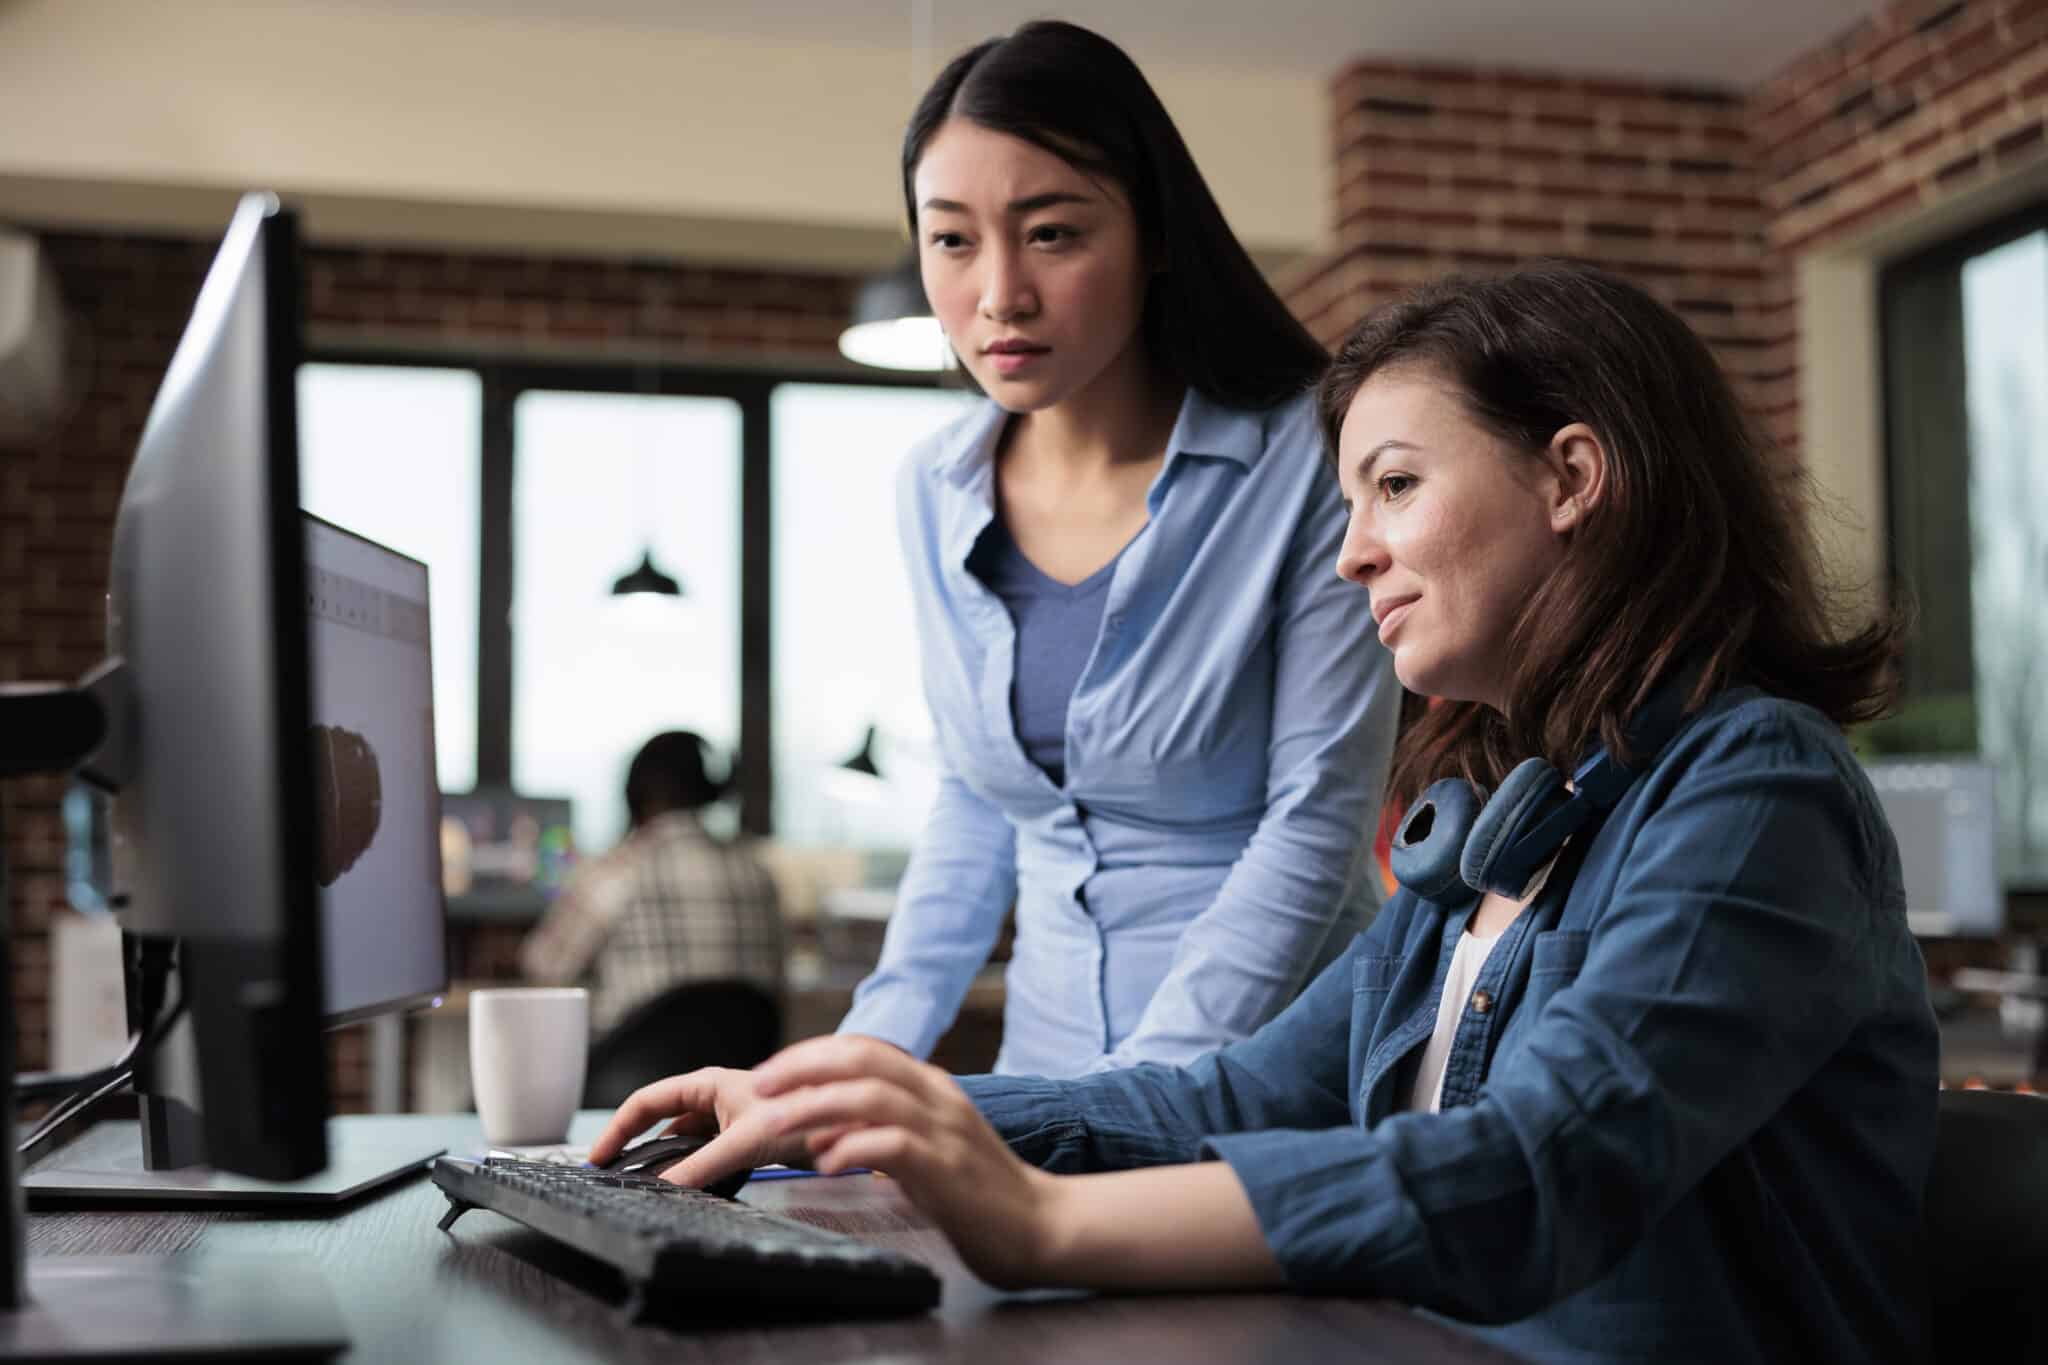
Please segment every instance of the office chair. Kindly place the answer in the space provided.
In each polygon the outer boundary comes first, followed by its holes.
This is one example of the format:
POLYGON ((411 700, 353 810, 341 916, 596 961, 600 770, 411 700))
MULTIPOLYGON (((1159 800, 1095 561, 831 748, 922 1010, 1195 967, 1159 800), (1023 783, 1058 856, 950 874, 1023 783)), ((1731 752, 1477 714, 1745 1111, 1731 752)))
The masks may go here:
POLYGON ((589 1057, 583 1105, 587 1108, 613 1108, 642 1086, 667 1076, 709 1066, 748 1068, 768 1059, 781 1045, 782 1027, 780 1002, 773 994, 754 984, 737 981, 706 981, 678 984, 634 1008, 627 1016, 593 1043, 589 1057))
POLYGON ((1944 1090, 1939 1098, 1937 1143, 1928 1185, 1925 1219, 1930 1280, 1934 1359, 1941 1361, 2048 1361, 2048 1163, 2048 1097, 1992 1091, 1944 1090))

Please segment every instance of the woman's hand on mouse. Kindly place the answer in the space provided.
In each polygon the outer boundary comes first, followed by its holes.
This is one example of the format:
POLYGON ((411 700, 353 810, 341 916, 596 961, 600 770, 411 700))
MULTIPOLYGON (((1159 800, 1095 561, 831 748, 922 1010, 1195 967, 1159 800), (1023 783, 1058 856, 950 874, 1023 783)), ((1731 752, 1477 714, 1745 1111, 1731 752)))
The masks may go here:
POLYGON ((786 1138, 768 1131, 761 1121, 752 1071, 707 1068, 658 1081, 637 1090, 620 1106, 591 1147, 589 1160, 600 1166, 651 1125, 665 1118, 671 1120, 663 1134, 716 1135, 700 1149, 662 1172, 662 1179, 701 1189, 735 1172, 775 1163, 806 1165, 809 1157, 800 1135, 786 1138))
POLYGON ((1008 1289, 1046 1281, 1059 1220, 1060 1180, 1020 1161, 948 1074, 878 1040, 844 1034, 807 1040, 787 1048, 752 1073, 748 1125, 773 1144, 802 1138, 822 1174, 866 1166, 892 1175, 908 1197, 946 1233, 970 1268, 987 1282, 1008 1289))

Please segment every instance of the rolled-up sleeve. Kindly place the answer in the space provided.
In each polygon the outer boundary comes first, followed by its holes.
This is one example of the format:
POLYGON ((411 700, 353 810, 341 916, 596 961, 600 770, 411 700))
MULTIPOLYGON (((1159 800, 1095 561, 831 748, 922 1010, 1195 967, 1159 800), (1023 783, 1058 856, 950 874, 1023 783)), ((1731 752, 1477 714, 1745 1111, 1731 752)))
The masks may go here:
POLYGON ((1747 707, 1704 733, 1652 813, 1636 827, 1608 903, 1592 925, 1578 977, 1546 1002, 1518 1048, 1496 1064, 1475 1103, 1436 1114, 1397 1113, 1369 1129, 1247 1131, 1208 1138, 1204 1149, 1230 1163, 1244 1183, 1269 1242, 1295 1285, 1305 1289, 1392 1296, 1475 1321, 1510 1321, 1552 1303, 1601 1276, 1722 1159, 1775 1115, 1873 1009, 1882 973, 1870 927, 1884 900, 1870 880, 1872 830, 1818 724, 1747 707))
POLYGON ((1066 1080, 1002 1076, 966 1077, 960 1083, 976 1106, 1022 1159, 1064 1174, 1206 1160, 1204 1144, 1212 1135, 1286 1126, 1340 1124, 1348 1117, 1348 1039, 1353 953, 1339 957, 1282 1013, 1249 1038, 1186 1066, 1148 1064, 1066 1080))
POLYGON ((1272 714, 1264 811, 1246 847, 1207 906, 1182 932, 1171 965, 1133 1031, 1093 1064, 1094 1071, 1125 1067, 1140 1059, 1185 1062, 1245 1037, 1283 1009, 1317 966, 1340 916, 1359 928, 1378 901, 1369 868, 1370 848, 1396 730, 1401 692, 1388 653, 1378 642, 1367 593, 1334 574, 1345 521, 1333 482, 1318 469, 1294 537, 1275 609, 1272 714))

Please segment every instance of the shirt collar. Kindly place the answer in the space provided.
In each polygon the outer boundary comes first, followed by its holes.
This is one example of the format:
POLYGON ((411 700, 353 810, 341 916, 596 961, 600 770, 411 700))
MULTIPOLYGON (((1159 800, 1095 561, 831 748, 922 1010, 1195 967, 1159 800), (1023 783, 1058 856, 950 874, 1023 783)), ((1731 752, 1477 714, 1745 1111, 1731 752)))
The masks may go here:
POLYGON ((707 834, 697 813, 689 810, 672 809, 651 817, 635 830, 634 834, 644 833, 650 838, 667 837, 707 838, 707 834))
MULTIPOLYGON (((1166 460, 1168 467, 1182 454, 1228 458, 1249 469, 1257 462, 1265 447, 1265 412, 1227 407, 1190 388, 1186 393, 1168 442, 1166 460)), ((989 465, 1009 414, 992 400, 987 400, 962 424, 937 466, 941 475, 958 487, 968 487, 989 465)))

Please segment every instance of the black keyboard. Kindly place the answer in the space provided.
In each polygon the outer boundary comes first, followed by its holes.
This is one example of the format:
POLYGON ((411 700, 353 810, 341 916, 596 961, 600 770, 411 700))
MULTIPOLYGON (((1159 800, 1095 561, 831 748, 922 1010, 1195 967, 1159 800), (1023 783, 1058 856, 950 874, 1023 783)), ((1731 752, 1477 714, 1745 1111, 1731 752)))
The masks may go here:
POLYGON ((737 1302, 768 1310, 872 1314, 919 1312, 937 1305, 941 1281, 923 1264, 906 1256, 726 1198, 643 1175, 620 1175, 588 1167, 493 1157, 480 1162, 443 1156, 433 1163, 432 1178, 451 1202, 440 1228, 444 1231, 472 1206, 493 1210, 616 1268, 628 1281, 627 1317, 638 1317, 650 1304, 701 1303, 729 1309, 737 1302))

